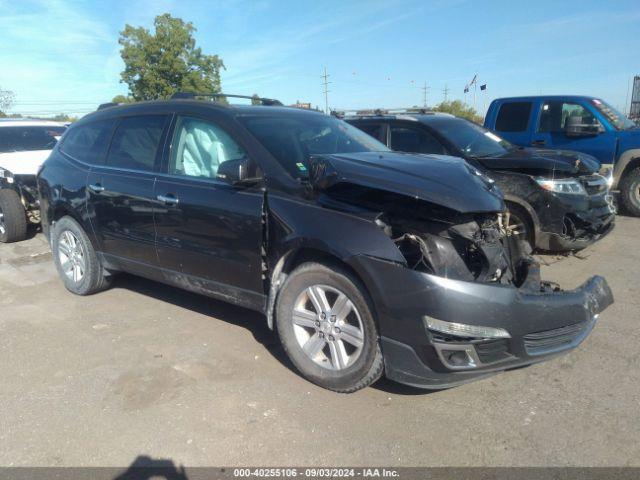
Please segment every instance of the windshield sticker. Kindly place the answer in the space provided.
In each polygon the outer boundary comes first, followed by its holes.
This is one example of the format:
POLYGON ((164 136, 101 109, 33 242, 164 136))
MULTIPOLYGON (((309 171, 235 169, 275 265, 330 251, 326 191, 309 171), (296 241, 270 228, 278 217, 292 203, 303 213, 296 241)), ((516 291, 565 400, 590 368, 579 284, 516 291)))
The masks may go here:
POLYGON ((306 172, 307 170, 306 166, 303 163, 300 162, 296 163, 296 165, 299 171, 306 172))
POLYGON ((487 137, 496 142, 502 142, 503 140, 499 137, 491 132, 488 131, 484 133, 487 137))

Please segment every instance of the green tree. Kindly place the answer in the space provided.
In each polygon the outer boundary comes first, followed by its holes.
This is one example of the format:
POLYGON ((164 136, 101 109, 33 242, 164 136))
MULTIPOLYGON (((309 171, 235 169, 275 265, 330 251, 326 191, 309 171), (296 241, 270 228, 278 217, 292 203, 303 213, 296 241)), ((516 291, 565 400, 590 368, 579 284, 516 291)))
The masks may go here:
POLYGON ((463 102, 459 100, 455 100, 453 101, 449 101, 443 102, 436 106, 434 110, 439 112, 443 112, 452 114, 456 116, 468 119, 476 123, 481 124, 483 120, 482 118, 475 109, 463 102))
POLYGON ((117 96, 113 97, 112 102, 117 103, 130 103, 134 101, 131 97, 123 95, 115 95, 117 96))
POLYGON ((75 116, 71 116, 67 114, 63 113, 61 113, 49 118, 49 120, 63 122, 67 122, 71 123, 77 121, 79 117, 75 116))
POLYGON ((127 24, 120 34, 119 43, 123 46, 120 53, 126 67, 121 74, 121 81, 129 86, 130 95, 135 101, 166 98, 178 91, 220 93, 220 70, 225 68, 223 62, 217 55, 207 55, 202 53, 201 48, 197 47, 193 35, 196 30, 192 23, 173 17, 168 13, 155 17, 154 24, 154 34, 142 27, 134 27, 127 24))
POLYGON ((261 105, 261 103, 262 103, 258 94, 256 93, 255 93, 252 95, 251 102, 252 105, 261 105))

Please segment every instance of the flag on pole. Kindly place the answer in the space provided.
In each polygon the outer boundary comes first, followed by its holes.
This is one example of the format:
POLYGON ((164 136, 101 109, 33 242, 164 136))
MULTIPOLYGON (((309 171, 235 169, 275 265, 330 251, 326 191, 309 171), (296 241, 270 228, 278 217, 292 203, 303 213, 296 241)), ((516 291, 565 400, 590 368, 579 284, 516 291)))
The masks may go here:
POLYGON ((465 94, 469 92, 471 86, 476 84, 477 80, 477 73, 470 82, 466 84, 464 88, 464 92, 465 94))
POLYGON ((481 86, 480 84, 480 90, 482 91, 486 90, 487 85, 486 84, 482 84, 481 86))

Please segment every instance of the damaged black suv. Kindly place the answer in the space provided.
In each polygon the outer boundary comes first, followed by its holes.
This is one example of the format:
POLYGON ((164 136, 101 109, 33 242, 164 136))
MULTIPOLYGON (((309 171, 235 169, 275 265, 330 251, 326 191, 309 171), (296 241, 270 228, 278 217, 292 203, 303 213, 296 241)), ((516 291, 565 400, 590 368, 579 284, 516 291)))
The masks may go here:
POLYGON ((469 121, 449 114, 411 109, 400 113, 381 111, 357 112, 353 115, 337 114, 347 121, 377 138, 394 150, 412 153, 443 154, 461 157, 491 177, 502 191, 508 210, 507 227, 535 249, 554 251, 580 250, 609 233, 614 227, 615 209, 609 187, 613 179, 599 175, 600 164, 595 158, 584 153, 536 148, 522 148, 511 144, 485 128, 469 121))
POLYGON ((270 327, 275 328, 292 363, 309 381, 338 392, 352 392, 371 384, 383 375, 406 384, 435 389, 453 386, 485 375, 533 363, 575 347, 588 336, 600 312, 614 301, 604 278, 594 277, 575 290, 565 291, 540 280, 538 265, 521 250, 521 242, 504 227, 504 200, 492 182, 460 158, 440 156, 431 158, 391 152, 384 145, 341 120, 315 112, 278 106, 276 101, 264 99, 258 106, 227 106, 183 96, 179 99, 111 107, 88 115, 70 127, 38 175, 43 228, 51 243, 55 265, 67 289, 84 296, 107 287, 114 273, 125 271, 263 312, 270 327))

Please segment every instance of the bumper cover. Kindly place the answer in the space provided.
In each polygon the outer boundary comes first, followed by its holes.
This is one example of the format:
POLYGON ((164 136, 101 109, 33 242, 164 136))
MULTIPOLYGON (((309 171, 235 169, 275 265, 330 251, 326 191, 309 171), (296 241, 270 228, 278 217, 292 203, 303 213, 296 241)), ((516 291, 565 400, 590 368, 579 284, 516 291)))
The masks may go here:
POLYGON ((606 235, 615 227, 615 209, 612 196, 607 192, 589 196, 578 196, 551 194, 546 195, 544 214, 539 214, 540 230, 536 237, 536 247, 542 250, 555 251, 580 250, 597 241, 606 235))
POLYGON ((491 284, 482 284, 453 280, 413 271, 393 263, 367 257, 357 257, 352 264, 363 276, 370 289, 377 311, 387 377, 405 384, 432 389, 448 388, 498 372, 542 361, 576 347, 588 336, 596 321, 598 314, 613 303, 613 295, 603 277, 593 277, 576 289, 568 291, 542 291, 538 265, 530 265, 526 283, 520 288, 491 284), (452 340, 439 338, 426 328, 422 318, 426 315, 443 321, 507 329, 512 338, 498 340, 462 339, 465 343, 473 345, 482 361, 476 368, 463 371, 453 370, 444 363, 436 345, 452 340))

